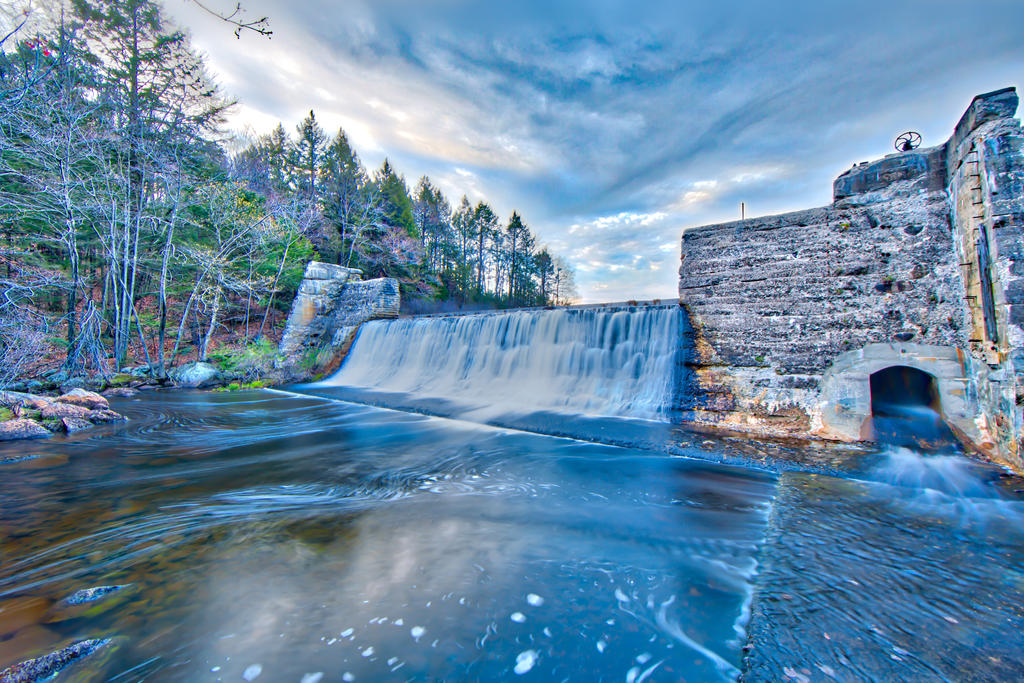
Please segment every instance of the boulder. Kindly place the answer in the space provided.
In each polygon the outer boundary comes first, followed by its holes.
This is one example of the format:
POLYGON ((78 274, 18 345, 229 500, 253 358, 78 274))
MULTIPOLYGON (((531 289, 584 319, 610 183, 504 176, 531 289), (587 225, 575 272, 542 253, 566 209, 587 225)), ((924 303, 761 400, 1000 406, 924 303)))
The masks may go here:
POLYGON ((83 407, 90 410, 99 409, 109 409, 108 400, 99 394, 79 388, 77 388, 55 399, 59 402, 83 407))
POLYGON ((50 435, 49 431, 35 421, 26 419, 15 419, 0 423, 0 441, 6 441, 46 437, 50 435))
POLYGON ((200 388, 214 385, 222 378, 219 370, 211 364, 203 362, 196 362, 187 364, 173 370, 168 374, 175 385, 181 387, 200 388))
POLYGON ((65 381, 67 381, 70 376, 66 370, 62 369, 56 369, 44 373, 43 377, 52 383, 59 384, 65 381))
POLYGON ((40 657, 23 661, 0 671, 0 681, 14 683, 34 683, 54 678, 62 670, 97 651, 111 643, 111 638, 80 641, 62 649, 40 657))
POLYGON ((84 388, 92 386, 93 382, 85 377, 77 376, 79 377, 72 377, 64 381, 59 383, 59 387, 62 392, 67 393, 76 388, 84 388))
POLYGON ((103 396, 110 397, 115 397, 128 398, 136 396, 138 393, 137 389, 126 387, 115 387, 102 392, 103 396))
POLYGON ((126 418, 118 413, 108 409, 97 409, 88 413, 87 419, 95 424, 111 423, 125 420, 126 418))
POLYGON ((66 418, 89 419, 90 409, 82 406, 59 402, 55 402, 42 408, 41 413, 42 420, 60 420, 66 418))
POLYGON ((94 424, 87 420, 79 418, 63 418, 61 422, 64 428, 67 433, 73 433, 91 428, 94 424))
POLYGON ((0 392, 0 403, 10 408, 19 407, 37 410, 41 410, 53 401, 49 399, 31 394, 10 391, 0 392))

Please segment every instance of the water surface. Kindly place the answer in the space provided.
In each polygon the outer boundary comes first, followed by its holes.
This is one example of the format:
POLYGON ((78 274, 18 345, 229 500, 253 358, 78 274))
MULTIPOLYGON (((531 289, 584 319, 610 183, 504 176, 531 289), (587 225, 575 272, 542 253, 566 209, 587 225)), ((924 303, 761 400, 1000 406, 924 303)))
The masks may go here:
POLYGON ((110 645, 60 675, 69 680, 223 681, 467 680, 624 681, 731 680, 1009 680, 1023 670, 1020 604, 1024 604, 1024 553, 1018 483, 956 456, 935 460, 906 449, 861 455, 858 469, 824 475, 819 467, 776 472, 752 466, 734 442, 691 434, 671 451, 593 443, 270 390, 227 394, 168 391, 116 402, 130 422, 42 442, 0 445, 0 568, 0 667, 87 638, 112 638, 110 645), (101 586, 126 586, 79 606, 60 603, 78 591, 101 586))

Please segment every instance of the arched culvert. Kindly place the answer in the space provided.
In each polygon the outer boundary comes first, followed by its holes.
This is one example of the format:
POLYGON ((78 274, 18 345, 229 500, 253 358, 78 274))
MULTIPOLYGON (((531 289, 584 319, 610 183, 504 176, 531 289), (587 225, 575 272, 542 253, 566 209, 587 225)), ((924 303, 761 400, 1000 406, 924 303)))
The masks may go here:
POLYGON ((935 376, 916 368, 905 366, 891 366, 870 374, 871 407, 873 416, 897 416, 905 414, 908 409, 913 410, 928 408, 937 412, 942 411, 935 376))
POLYGON ((957 444, 958 440, 943 418, 939 387, 935 376, 914 367, 896 365, 881 369, 871 374, 869 380, 871 403, 871 435, 877 442, 895 445, 931 448, 946 448, 957 444))

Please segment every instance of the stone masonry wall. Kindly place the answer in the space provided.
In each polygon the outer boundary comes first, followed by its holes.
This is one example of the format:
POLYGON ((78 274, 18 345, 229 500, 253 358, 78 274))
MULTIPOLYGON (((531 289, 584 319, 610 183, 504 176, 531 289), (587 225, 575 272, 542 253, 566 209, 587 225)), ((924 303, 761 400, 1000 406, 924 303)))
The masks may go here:
MULTIPOLYGON (((686 230, 682 237, 679 299, 690 313, 697 347, 693 370, 700 389, 692 404, 692 420, 777 434, 831 436, 824 404, 832 400, 833 417, 840 423, 850 380, 866 385, 866 378, 856 377, 868 361, 842 361, 848 375, 829 374, 829 396, 823 394, 821 380, 840 356, 882 343, 927 369, 929 348, 941 359, 944 380, 964 402, 964 431, 998 451, 1013 465, 1022 416, 1016 406, 1017 369, 1024 344, 1024 158, 1015 91, 1009 89, 977 97, 945 145, 890 155, 875 162, 856 165, 835 181, 835 203, 825 207, 686 230), (958 386, 952 377, 948 358, 960 358, 962 381, 958 386), (987 323, 983 288, 992 292, 987 323), (969 419, 971 405, 979 414, 969 419)), ((890 352, 871 351, 872 364, 890 352)))
POLYGON ((285 358, 285 364, 293 368, 304 365, 301 369, 301 374, 312 375, 328 371, 340 363, 351 344, 359 325, 373 319, 398 317, 400 304, 400 292, 397 280, 384 278, 363 281, 359 270, 314 261, 308 264, 287 322, 280 349, 285 358))
POLYGON ((820 378, 836 356, 867 344, 893 340, 961 346, 966 322, 961 303, 963 297, 944 193, 927 190, 927 176, 896 182, 859 205, 838 203, 828 207, 689 230, 683 235, 680 298, 689 311, 698 338, 695 371, 705 399, 694 406, 698 420, 735 426, 754 423, 780 434, 808 433, 820 378))

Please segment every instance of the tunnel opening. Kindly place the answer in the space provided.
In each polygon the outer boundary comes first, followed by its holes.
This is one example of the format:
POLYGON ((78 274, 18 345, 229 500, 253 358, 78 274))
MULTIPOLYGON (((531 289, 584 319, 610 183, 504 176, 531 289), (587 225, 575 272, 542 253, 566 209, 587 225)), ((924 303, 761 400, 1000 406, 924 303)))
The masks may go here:
POLYGON ((953 449, 960 450, 959 441, 943 417, 939 390, 936 378, 927 372, 907 366, 892 366, 873 373, 870 377, 872 428, 874 441, 884 444, 917 448, 932 451, 953 449))

